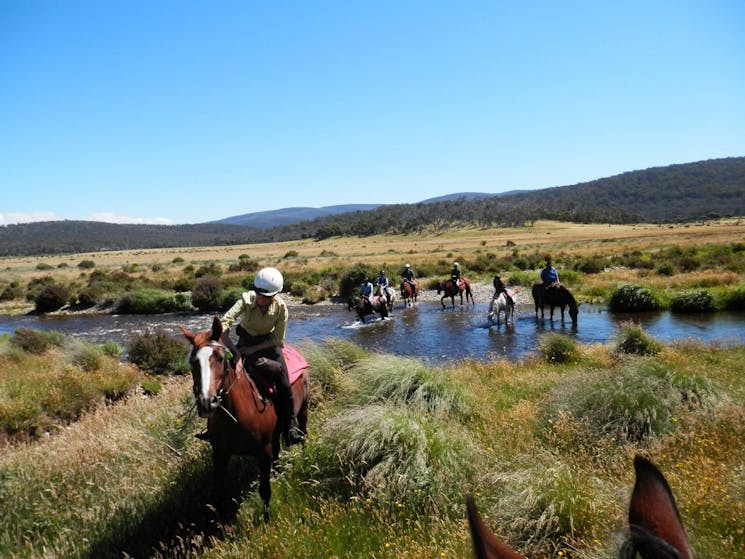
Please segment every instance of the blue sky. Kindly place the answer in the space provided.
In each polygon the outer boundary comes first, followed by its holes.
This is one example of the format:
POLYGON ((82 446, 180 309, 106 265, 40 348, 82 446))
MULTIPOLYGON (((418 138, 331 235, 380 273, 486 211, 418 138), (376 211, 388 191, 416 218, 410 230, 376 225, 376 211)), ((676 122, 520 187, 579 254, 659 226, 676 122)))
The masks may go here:
POLYGON ((4 0, 0 10, 0 224, 53 219, 93 219, 117 222, 198 223, 251 212, 298 206, 316 207, 354 203, 408 203, 456 192, 498 192, 566 185, 651 167, 745 154, 745 1, 727 1, 453 1, 351 2, 329 1, 110 1, 4 0))

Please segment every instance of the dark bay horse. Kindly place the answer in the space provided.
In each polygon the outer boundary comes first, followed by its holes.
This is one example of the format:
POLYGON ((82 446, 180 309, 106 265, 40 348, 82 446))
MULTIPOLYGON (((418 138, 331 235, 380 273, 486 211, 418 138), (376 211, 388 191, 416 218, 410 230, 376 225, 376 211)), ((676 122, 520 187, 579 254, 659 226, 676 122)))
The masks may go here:
POLYGON ((441 299, 441 304, 444 310, 446 307, 443 300, 447 297, 451 297, 451 305, 454 309, 454 299, 456 295, 460 295, 460 304, 463 305, 463 297, 464 291, 466 296, 466 304, 470 298, 471 304, 475 304, 469 282, 462 278, 462 283, 459 287, 452 279, 450 280, 442 281, 438 282, 437 294, 444 293, 441 299))
MULTIPOLYGON (((620 550, 619 557, 623 559, 632 559, 638 555, 645 559, 692 559, 692 552, 671 490, 664 476, 657 467, 648 460, 637 455, 634 460, 636 479, 630 502, 628 518, 629 526, 629 535, 620 550)), ((467 500, 467 512, 475 557, 482 559, 524 559, 522 555, 513 550, 491 532, 480 517, 473 498, 469 496, 467 500)))
POLYGON ((550 319, 553 320, 554 307, 559 307, 561 311, 561 319, 563 324, 565 310, 568 306, 568 311, 573 325, 577 326, 578 309, 578 305, 574 297, 567 288, 562 285, 546 289, 542 282, 536 282, 532 287, 532 294, 535 305, 536 319, 540 308, 541 314, 541 318, 544 318, 544 305, 550 305, 550 319))
POLYGON ((406 307, 412 306, 417 301, 418 293, 418 289, 417 284, 406 281, 402 281, 400 285, 401 296, 406 307))
MULTIPOLYGON (((254 380, 245 372, 242 359, 236 359, 235 367, 228 357, 228 349, 221 341, 223 330, 219 318, 215 317, 211 329, 197 333, 181 328, 183 334, 193 347, 189 358, 193 379, 193 390, 199 415, 207 418, 207 439, 212 447, 215 488, 221 498, 223 494, 228 463, 232 455, 250 455, 256 460, 259 472, 259 492, 264 504, 264 518, 268 519, 271 494, 270 477, 272 463, 278 458, 280 446, 280 432, 275 404, 261 394, 254 380)), ((305 371, 302 382, 298 379, 293 385, 298 421, 301 431, 306 432, 309 391, 308 375, 305 371)))
POLYGON ((379 313, 382 319, 388 318, 388 310, 385 297, 373 297, 372 303, 369 299, 364 299, 358 296, 349 297, 348 304, 348 311, 355 310, 361 322, 365 324, 365 317, 379 313))

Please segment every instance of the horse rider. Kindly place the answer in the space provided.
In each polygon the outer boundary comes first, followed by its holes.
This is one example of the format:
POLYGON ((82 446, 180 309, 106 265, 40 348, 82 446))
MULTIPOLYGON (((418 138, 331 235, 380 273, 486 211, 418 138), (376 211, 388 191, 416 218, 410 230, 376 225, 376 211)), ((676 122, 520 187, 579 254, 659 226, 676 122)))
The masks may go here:
POLYGON ((401 277, 403 281, 407 282, 412 286, 412 290, 416 290, 417 285, 416 283, 414 271, 411 268, 409 263, 406 263, 403 272, 401 273, 401 277))
POLYGON ((495 291, 493 298, 494 300, 498 297, 500 293, 503 293, 507 302, 514 306, 514 301, 508 291, 500 276, 498 274, 493 277, 493 284, 495 291))
POLYGON ((229 338, 228 334, 232 325, 238 321, 236 331, 239 337, 238 344, 238 352, 247 364, 256 369, 270 373, 271 378, 276 380, 278 391, 278 416, 285 419, 283 436, 286 445, 298 444, 304 440, 302 433, 295 427, 294 398, 282 349, 285 343, 285 334, 289 314, 286 303, 279 294, 283 288, 283 277, 280 271, 272 267, 265 267, 258 272, 254 280, 254 289, 245 292, 224 315, 221 320, 224 333, 223 340, 229 347, 235 348, 229 338))
POLYGON ((390 306, 389 281, 384 270, 381 269, 378 276, 376 280, 376 284, 381 294, 385 296, 387 304, 390 306))
POLYGON ((548 256, 545 261, 545 265, 541 272, 541 279, 543 283, 545 289, 549 289, 559 287, 560 283, 558 271, 552 266, 551 260, 548 256))
POLYGON ((363 300, 367 301, 372 303, 373 287, 372 283, 366 274, 363 278, 360 288, 360 294, 363 300))
POLYGON ((462 281, 460 266, 456 260, 453 264, 453 267, 450 274, 452 280, 459 289, 460 289, 462 281))

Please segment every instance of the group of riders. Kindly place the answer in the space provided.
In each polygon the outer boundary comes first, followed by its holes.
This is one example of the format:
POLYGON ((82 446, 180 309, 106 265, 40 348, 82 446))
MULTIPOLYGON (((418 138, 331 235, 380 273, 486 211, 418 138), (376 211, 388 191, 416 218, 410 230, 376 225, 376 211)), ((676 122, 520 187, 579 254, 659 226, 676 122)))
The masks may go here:
MULTIPOLYGON (((360 287, 360 294, 363 299, 372 302, 373 296, 377 293, 386 298, 386 302, 390 307, 392 296, 392 290, 385 272, 381 269, 374 285, 368 276, 364 277, 360 287)), ((551 259, 547 257, 540 274, 541 281, 545 289, 552 289, 558 287, 560 283, 558 271, 552 265, 551 259)), ((409 263, 406 263, 401 274, 402 281, 401 288, 406 283, 411 285, 413 294, 417 290, 417 285, 414 272, 409 263)), ((495 290, 494 299, 503 293, 509 303, 514 304, 513 299, 500 276, 496 274, 493 279, 493 286, 495 290)), ((459 262, 455 261, 450 272, 450 279, 459 289, 463 288, 463 279, 459 262)))

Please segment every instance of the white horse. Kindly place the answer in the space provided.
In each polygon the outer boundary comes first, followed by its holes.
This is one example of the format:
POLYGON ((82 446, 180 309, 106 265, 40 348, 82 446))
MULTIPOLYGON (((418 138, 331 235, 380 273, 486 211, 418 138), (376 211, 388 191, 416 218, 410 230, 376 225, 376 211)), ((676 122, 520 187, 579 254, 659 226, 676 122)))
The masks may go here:
POLYGON ((514 324, 514 296, 511 295, 512 299, 508 300, 504 293, 500 292, 498 296, 493 298, 490 304, 488 314, 488 318, 490 327, 495 324, 499 327, 500 323, 500 314, 504 313, 505 324, 511 323, 514 324))
MULTIPOLYGON (((396 298, 396 291, 390 287, 386 287, 385 291, 388 295, 388 302, 387 307, 389 312, 393 310, 394 305, 396 298)), ((385 297, 385 294, 383 293, 383 289, 381 285, 376 285, 375 295, 385 297)))

